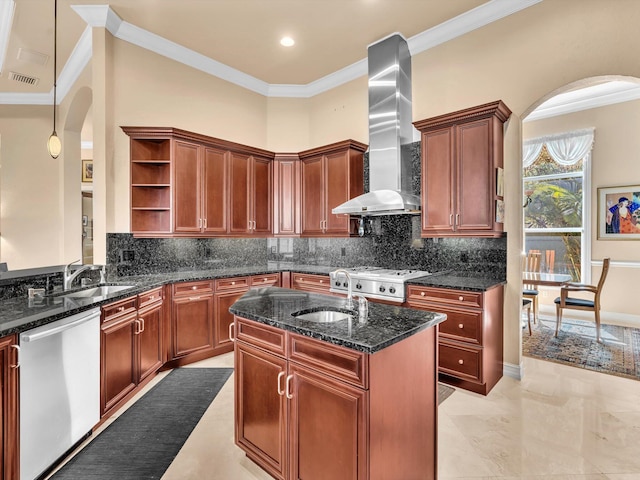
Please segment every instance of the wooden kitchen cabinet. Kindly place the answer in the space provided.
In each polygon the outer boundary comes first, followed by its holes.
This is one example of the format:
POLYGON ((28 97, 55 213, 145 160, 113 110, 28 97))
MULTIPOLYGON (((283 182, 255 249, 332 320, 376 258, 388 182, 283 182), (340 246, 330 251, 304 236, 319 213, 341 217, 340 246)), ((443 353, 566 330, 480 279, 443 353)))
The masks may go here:
POLYGON ((131 160, 131 231, 136 237, 172 236, 179 237, 183 236, 200 237, 239 235, 270 235, 272 231, 272 163, 275 153, 249 146, 174 128, 156 127, 121 127, 130 138, 131 160))
POLYGON ((0 338, 0 412, 2 424, 1 440, 2 440, 1 452, 0 479, 11 480, 19 478, 19 414, 18 410, 19 400, 18 370, 19 366, 17 335, 11 335, 0 338))
POLYGON ((363 193, 363 174, 364 170, 363 155, 368 146, 352 140, 348 140, 298 153, 301 160, 301 213, 302 217, 301 228, 301 236, 349 236, 351 232, 351 221, 349 215, 336 215, 331 213, 333 208, 363 193))
POLYGON ((200 353, 210 354, 214 348, 214 290, 213 281, 198 281, 196 282, 185 282, 174 284, 173 289, 171 325, 171 352, 170 356, 172 360, 200 353))
POLYGON ((267 235, 272 233, 272 159, 246 155, 232 152, 230 158, 230 221, 229 234, 250 234, 267 235))
POLYGON ((101 330, 101 416, 110 415, 125 402, 156 372, 162 367, 165 359, 163 335, 163 296, 161 287, 141 294, 136 297, 131 297, 102 307, 101 330))
POLYGON ((333 294, 329 291, 331 287, 329 275, 324 275, 300 273, 295 273, 291 272, 291 288, 301 290, 318 293, 329 294, 333 294))
POLYGON ((392 346, 370 355, 242 318, 235 317, 235 441, 251 459, 277 479, 355 479, 415 478, 416 472, 424 479, 436 479, 437 396, 435 375, 436 365, 436 328, 430 328, 392 346))
POLYGON ((301 192, 300 177, 300 161, 297 154, 276 154, 273 164, 273 232, 274 236, 298 236, 301 231, 300 196, 301 192))
POLYGON ((439 366, 440 380, 455 386, 485 395, 493 388, 503 374, 503 285, 498 286, 483 292, 475 292, 408 285, 407 303, 409 307, 445 313, 448 318, 439 325, 439 366))
POLYGON ((504 199, 496 190, 497 171, 503 167, 503 125, 512 113, 501 100, 487 104, 416 122, 415 127, 421 132, 422 166, 422 237, 469 236, 480 237, 498 237, 503 235, 503 223, 496 218, 497 202, 504 199))

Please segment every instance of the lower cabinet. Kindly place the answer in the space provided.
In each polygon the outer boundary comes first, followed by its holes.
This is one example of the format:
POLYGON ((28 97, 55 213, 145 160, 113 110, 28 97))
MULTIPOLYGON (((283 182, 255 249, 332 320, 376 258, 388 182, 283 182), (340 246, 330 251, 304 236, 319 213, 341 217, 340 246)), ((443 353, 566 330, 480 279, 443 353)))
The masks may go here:
POLYGON ((112 413, 118 407, 122 405, 143 381, 162 366, 164 359, 163 336, 163 302, 162 289, 158 288, 136 297, 131 297, 102 307, 101 330, 101 413, 103 417, 112 413), (139 297, 143 307, 138 309, 139 297))
POLYGON ((18 344, 16 335, 11 335, 0 338, 0 420, 2 424, 1 438, 2 444, 0 471, 0 479, 12 480, 19 478, 19 459, 18 448, 19 444, 18 427, 18 402, 19 398, 18 381, 18 344))
POLYGON ((439 364, 440 380, 458 387, 485 395, 493 388, 503 374, 503 287, 499 286, 483 292, 476 292, 408 285, 408 307, 439 312, 447 314, 447 319, 439 325, 439 364))
POLYGON ((171 359, 178 359, 196 354, 211 354, 214 348, 214 310, 213 281, 186 282, 173 284, 173 291, 171 325, 171 359))
POLYGON ((436 328, 428 329, 372 355, 341 347, 242 318, 235 317, 235 442, 255 462, 277 479, 369 479, 414 478, 417 471, 423 479, 436 479, 437 412, 436 363, 436 328))
POLYGON ((291 288, 310 292, 326 294, 333 294, 329 291, 331 287, 329 275, 308 274, 302 273, 291 273, 291 288))

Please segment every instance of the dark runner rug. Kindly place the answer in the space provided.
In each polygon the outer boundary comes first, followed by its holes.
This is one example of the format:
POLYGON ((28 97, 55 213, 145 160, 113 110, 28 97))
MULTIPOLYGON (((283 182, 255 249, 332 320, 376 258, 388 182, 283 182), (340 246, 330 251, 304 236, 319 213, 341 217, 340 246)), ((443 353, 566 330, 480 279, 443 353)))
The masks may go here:
POLYGON ((555 318, 541 317, 537 324, 532 324, 532 335, 528 336, 528 329, 523 329, 523 354, 527 356, 583 368, 609 374, 640 380, 640 329, 609 325, 601 325, 601 337, 604 343, 597 343, 596 338, 595 322, 583 320, 563 319, 561 328, 558 337, 554 337, 555 329, 555 318))
POLYGON ((441 383, 438 383, 438 404, 440 404, 454 392, 456 390, 453 388, 448 386, 441 383))
POLYGON ((129 480, 160 479, 175 457, 210 404, 234 370, 230 368, 180 368, 172 371, 102 432, 56 473, 51 478, 57 480, 129 480))

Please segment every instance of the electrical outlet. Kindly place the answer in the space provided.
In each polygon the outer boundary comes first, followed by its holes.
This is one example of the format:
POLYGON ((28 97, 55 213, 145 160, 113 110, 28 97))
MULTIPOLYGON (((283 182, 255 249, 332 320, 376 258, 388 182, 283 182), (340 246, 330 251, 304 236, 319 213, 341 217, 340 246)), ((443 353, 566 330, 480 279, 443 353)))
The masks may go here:
POLYGON ((346 249, 347 248, 343 247, 341 249, 341 256, 346 256, 346 249))
POLYGON ((135 252, 132 250, 121 250, 120 255, 120 261, 123 262, 132 262, 135 258, 135 252))

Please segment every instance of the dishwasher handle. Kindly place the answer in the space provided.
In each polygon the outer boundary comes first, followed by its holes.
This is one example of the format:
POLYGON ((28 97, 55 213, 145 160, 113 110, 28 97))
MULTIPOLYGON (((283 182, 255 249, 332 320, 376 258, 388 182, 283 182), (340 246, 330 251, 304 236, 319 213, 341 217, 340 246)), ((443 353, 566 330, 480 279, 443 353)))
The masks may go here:
POLYGON ((55 325, 50 328, 43 329, 33 333, 26 332, 20 335, 21 342, 32 342, 54 335, 75 327, 88 321, 100 316, 100 310, 94 310, 85 315, 76 316, 68 321, 60 320, 62 321, 54 322, 55 325))

